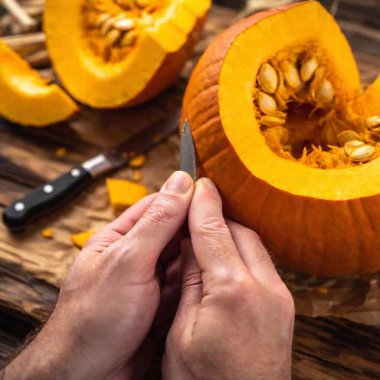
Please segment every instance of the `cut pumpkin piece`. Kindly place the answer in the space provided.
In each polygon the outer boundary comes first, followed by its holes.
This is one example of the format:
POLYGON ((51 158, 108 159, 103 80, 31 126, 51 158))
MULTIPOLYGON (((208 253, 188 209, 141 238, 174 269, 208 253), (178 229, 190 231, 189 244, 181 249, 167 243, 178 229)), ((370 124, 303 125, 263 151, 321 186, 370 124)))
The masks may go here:
POLYGON ((107 186, 110 202, 115 211, 122 211, 131 206, 149 194, 149 191, 147 187, 143 185, 135 183, 131 181, 123 179, 119 179, 107 178, 107 186))
POLYGON ((95 230, 89 230, 71 236, 71 241, 79 248, 83 248, 87 242, 96 232, 95 230))
POLYGON ((205 53, 192 75, 184 100, 183 119, 188 118, 195 141, 200 171, 215 182, 223 196, 226 215, 257 231, 278 263, 293 270, 319 275, 347 275, 373 273, 380 270, 380 79, 363 91, 356 63, 349 45, 333 17, 317 2, 304 2, 257 14, 236 24, 218 37, 205 53))
POLYGON ((63 121, 67 119, 77 111, 77 106, 66 93, 54 84, 48 84, 39 76, 38 72, 33 70, 27 62, 0 40, 0 116, 5 118, 15 123, 27 126, 42 127, 63 121))
POLYGON ((96 108, 113 108, 138 104, 151 98, 172 84, 177 77, 191 53, 194 45, 198 39, 208 10, 211 5, 211 0, 98 0, 48 0, 45 6, 44 25, 49 53, 56 71, 67 90, 79 101, 96 108))

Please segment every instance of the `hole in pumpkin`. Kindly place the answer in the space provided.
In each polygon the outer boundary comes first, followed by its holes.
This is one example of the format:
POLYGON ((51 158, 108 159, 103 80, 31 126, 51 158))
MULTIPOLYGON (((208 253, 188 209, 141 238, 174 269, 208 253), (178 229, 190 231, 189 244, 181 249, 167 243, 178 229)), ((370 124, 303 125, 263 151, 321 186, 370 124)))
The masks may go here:
POLYGON ((254 106, 260 125, 261 130, 269 147, 278 155, 283 158, 299 162, 312 167, 323 169, 348 167, 369 162, 376 158, 380 149, 380 116, 373 116, 367 120, 355 114, 349 109, 350 99, 345 99, 343 94, 335 89, 333 75, 329 73, 327 59, 314 43, 310 43, 311 48, 306 50, 305 45, 285 50, 261 65, 254 88, 254 106))

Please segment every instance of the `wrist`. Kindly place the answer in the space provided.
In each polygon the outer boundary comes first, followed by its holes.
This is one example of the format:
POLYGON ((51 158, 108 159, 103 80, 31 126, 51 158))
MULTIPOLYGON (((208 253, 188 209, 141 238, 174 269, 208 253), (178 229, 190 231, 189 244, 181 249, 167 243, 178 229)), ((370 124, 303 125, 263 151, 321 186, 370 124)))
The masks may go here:
POLYGON ((93 379, 97 379, 98 374, 94 374, 88 362, 83 358, 82 351, 83 347, 78 344, 78 337, 62 328, 57 330, 55 325, 49 322, 47 324, 29 345, 4 369, 0 376, 0 380, 27 380, 31 379, 48 380, 54 379, 61 380, 69 380, 73 379, 78 380, 93 379))

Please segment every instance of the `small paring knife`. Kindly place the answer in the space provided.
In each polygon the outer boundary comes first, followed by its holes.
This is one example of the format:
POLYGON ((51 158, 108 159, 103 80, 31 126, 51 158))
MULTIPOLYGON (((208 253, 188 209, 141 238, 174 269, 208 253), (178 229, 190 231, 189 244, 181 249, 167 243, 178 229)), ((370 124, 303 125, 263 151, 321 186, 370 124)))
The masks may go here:
POLYGON ((135 156, 146 153, 178 130, 180 115, 180 108, 178 107, 167 119, 160 122, 139 133, 127 141, 114 148, 91 159, 78 166, 72 168, 69 172, 54 180, 48 182, 34 190, 23 198, 16 201, 5 209, 3 216, 4 223, 10 230, 15 232, 22 231, 38 218, 56 209, 78 193, 87 187, 97 178, 109 172, 119 168, 127 164, 135 156))
POLYGON ((185 172, 189 174, 195 182, 197 179, 196 160, 196 156, 195 151, 194 142, 189 124, 187 120, 185 120, 184 124, 181 131, 180 157, 180 170, 185 172))

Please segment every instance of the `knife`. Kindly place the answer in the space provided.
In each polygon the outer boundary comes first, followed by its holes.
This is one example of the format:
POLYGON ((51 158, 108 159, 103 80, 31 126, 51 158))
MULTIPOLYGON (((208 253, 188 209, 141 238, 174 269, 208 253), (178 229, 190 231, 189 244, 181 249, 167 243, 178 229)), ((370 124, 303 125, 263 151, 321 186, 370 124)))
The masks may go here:
POLYGON ((137 134, 137 135, 104 153, 98 155, 80 165, 73 168, 70 171, 56 179, 48 182, 34 190, 23 198, 16 201, 6 208, 3 214, 3 220, 5 225, 12 231, 21 231, 38 218, 52 211, 81 191, 87 187, 97 178, 111 171, 119 168, 127 164, 131 159, 137 155, 145 153, 163 141, 173 133, 178 130, 180 115, 180 108, 179 107, 165 120, 160 122, 137 134))
POLYGON ((181 131, 180 156, 180 170, 186 172, 192 177, 195 182, 197 178, 196 165, 196 157, 193 137, 192 136, 190 126, 187 120, 185 120, 184 124, 181 131))

